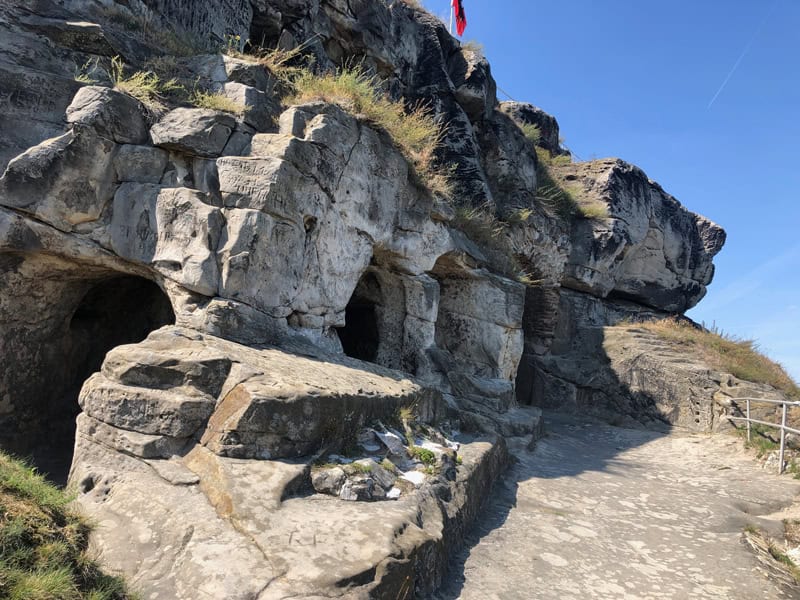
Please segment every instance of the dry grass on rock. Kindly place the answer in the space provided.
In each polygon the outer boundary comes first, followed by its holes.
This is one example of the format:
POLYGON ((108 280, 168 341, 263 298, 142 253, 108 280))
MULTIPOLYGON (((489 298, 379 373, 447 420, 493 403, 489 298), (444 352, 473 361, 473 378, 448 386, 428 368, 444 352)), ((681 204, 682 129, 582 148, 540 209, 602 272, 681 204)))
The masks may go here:
POLYGON ((359 67, 341 68, 336 73, 315 74, 308 70, 303 71, 292 80, 293 93, 284 101, 289 104, 300 104, 315 101, 323 101, 338 105, 372 125, 386 131, 400 150, 414 167, 420 179, 430 191, 446 196, 450 196, 449 175, 446 169, 438 168, 435 164, 435 152, 443 136, 444 129, 427 107, 419 105, 408 111, 402 102, 392 100, 380 91, 378 81, 359 67))
POLYGON ((743 380, 770 385, 786 394, 791 399, 800 400, 800 389, 781 365, 760 352, 756 343, 752 340, 741 339, 731 336, 713 328, 709 330, 696 328, 692 324, 674 319, 665 319, 659 321, 644 323, 640 327, 653 332, 663 339, 690 347, 698 351, 710 364, 743 380))

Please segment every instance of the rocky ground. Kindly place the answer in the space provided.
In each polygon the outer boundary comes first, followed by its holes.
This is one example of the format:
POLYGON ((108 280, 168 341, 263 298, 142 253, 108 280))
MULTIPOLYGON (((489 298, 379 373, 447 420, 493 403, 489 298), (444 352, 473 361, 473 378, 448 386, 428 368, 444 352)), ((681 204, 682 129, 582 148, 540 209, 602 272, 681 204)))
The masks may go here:
POLYGON ((766 576, 766 569, 744 542, 744 529, 749 526, 776 532, 800 488, 800 482, 764 470, 744 451, 738 438, 724 435, 661 434, 621 428, 547 414, 548 434, 533 452, 517 451, 518 461, 487 508, 470 541, 472 546, 457 557, 457 564, 439 599, 587 598, 646 599, 666 598, 769 599, 798 597, 797 591, 780 587, 766 576))

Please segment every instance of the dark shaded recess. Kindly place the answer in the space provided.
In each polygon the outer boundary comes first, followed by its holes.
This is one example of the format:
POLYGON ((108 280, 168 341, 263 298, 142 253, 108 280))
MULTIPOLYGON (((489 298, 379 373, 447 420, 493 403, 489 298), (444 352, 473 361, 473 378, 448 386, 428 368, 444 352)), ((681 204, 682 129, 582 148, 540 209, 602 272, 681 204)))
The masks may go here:
POLYGON ((83 383, 95 372, 99 371, 107 352, 117 346, 140 342, 152 331, 176 321, 169 299, 157 284, 139 277, 121 276, 96 282, 84 296, 71 316, 63 346, 65 352, 60 358, 63 362, 63 372, 66 377, 61 395, 46 402, 42 416, 42 430, 47 433, 48 446, 33 450, 35 464, 41 471, 47 473, 54 482, 64 485, 71 465, 75 434, 75 420, 80 411, 78 397, 83 383))
POLYGON ((371 273, 367 273, 358 284, 345 310, 345 326, 337 330, 345 354, 351 357, 374 363, 377 358, 380 340, 378 322, 375 303, 371 298, 375 297, 376 287, 380 298, 379 284, 375 275, 371 273))

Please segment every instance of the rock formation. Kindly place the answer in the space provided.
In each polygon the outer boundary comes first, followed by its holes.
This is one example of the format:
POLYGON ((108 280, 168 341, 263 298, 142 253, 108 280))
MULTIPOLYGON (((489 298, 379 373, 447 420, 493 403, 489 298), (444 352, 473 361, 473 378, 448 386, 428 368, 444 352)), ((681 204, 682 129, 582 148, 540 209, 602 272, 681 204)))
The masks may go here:
POLYGON ((686 209, 637 168, 617 160, 559 165, 559 176, 608 209, 604 218, 560 217, 540 199, 537 153, 519 126, 537 125, 540 149, 561 155, 556 119, 529 105, 497 102, 489 64, 479 54, 462 47, 436 18, 400 0, 240 0, 61 2, 11 0, 0 6, 0 356, 0 444, 18 452, 72 457, 70 477, 86 510, 102 524, 94 539, 106 565, 127 575, 150 598, 277 598, 289 596, 413 597, 435 590, 456 547, 507 459, 505 437, 523 437, 531 444, 541 432, 540 405, 620 415, 629 422, 676 424, 704 430, 714 427, 714 393, 732 382, 688 363, 686 383, 668 386, 655 363, 645 364, 626 342, 639 337, 623 320, 681 313, 702 299, 725 235, 720 227, 686 209), (379 78, 386 93, 413 106, 422 100, 447 127, 436 160, 454 166, 452 199, 430 192, 386 131, 337 105, 321 102, 282 106, 277 75, 258 61, 218 52, 247 39, 265 48, 302 49, 321 73, 356 59, 379 78), (73 76, 88 67, 102 70, 116 56, 135 69, 166 53, 194 80, 248 109, 241 114, 174 104, 156 112, 122 90, 73 76), (457 225, 453 200, 461 207, 486 207, 503 221, 502 239, 534 283, 528 286, 497 265, 488 249, 457 225), (193 39, 205 48, 184 51, 193 39))

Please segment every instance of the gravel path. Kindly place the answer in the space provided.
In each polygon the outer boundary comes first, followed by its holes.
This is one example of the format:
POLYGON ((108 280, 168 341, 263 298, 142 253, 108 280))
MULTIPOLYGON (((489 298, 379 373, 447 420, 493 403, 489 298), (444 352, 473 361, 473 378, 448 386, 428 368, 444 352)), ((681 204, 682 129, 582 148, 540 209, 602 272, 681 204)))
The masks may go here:
POLYGON ((800 490, 800 482, 764 471, 742 452, 741 443, 731 436, 663 435, 584 422, 546 414, 547 434, 534 452, 516 451, 519 462, 512 468, 486 508, 467 549, 455 558, 451 579, 440 594, 441 600, 540 599, 687 599, 722 598, 767 600, 792 597, 767 579, 749 549, 742 543, 742 530, 748 524, 780 528, 780 520, 761 518, 789 505, 800 490))

